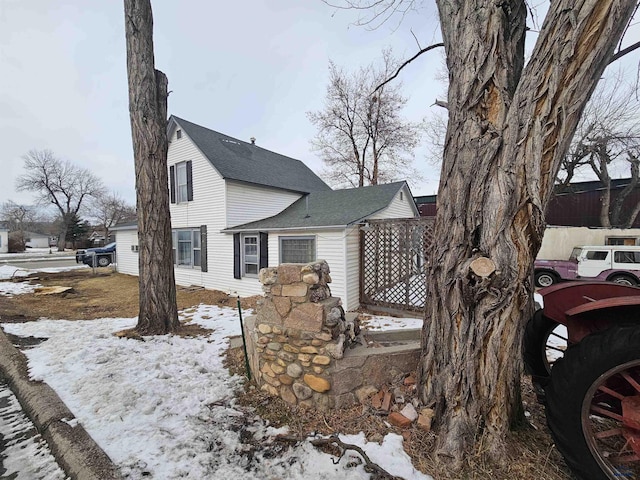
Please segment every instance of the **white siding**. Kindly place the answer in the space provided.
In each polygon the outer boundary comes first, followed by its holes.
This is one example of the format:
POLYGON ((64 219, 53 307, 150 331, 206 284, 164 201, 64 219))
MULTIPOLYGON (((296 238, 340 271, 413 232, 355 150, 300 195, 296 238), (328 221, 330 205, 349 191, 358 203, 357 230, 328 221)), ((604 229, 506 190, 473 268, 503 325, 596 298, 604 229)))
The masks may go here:
POLYGON ((301 195, 275 189, 248 185, 237 182, 225 181, 191 141, 183 131, 182 139, 172 138, 168 155, 170 165, 185 161, 192 161, 193 201, 176 204, 171 204, 172 228, 195 228, 207 224, 207 250, 208 272, 203 272, 198 268, 175 267, 176 283, 183 286, 198 285, 244 296, 262 294, 262 288, 256 277, 233 278, 233 235, 220 232, 226 227, 260 219, 277 214, 297 199, 301 195))
POLYGON ((404 186, 394 197, 390 203, 385 209, 370 217, 372 219, 380 219, 403 218, 419 216, 413 204, 413 200, 408 189, 404 186), (403 199, 399 199, 401 195, 403 199))
POLYGON ((227 218, 226 226, 230 227, 239 225, 270 217, 279 213, 301 197, 301 194, 277 189, 245 184, 237 182, 227 181, 226 190, 227 218))
POLYGON ((628 229, 616 229, 577 227, 554 226, 548 226, 545 231, 541 247, 537 257, 538 259, 561 260, 568 260, 574 246, 589 245, 605 245, 608 238, 622 237, 627 238, 636 238, 636 244, 640 244, 640 229, 636 228, 628 229))
POLYGON ((342 298, 344 310, 351 310, 357 308, 359 300, 358 285, 358 277, 359 273, 357 269, 358 255, 357 227, 351 227, 346 230, 342 229, 322 230, 299 230, 273 231, 269 232, 269 266, 274 267, 280 263, 279 254, 279 236, 314 236, 316 240, 316 260, 326 260, 330 268, 332 281, 330 288, 333 296, 342 298), (350 270, 347 275, 347 268, 352 268, 355 259, 355 270, 350 270), (345 257, 345 244, 349 250, 345 257))
POLYGON ((117 267, 117 271, 124 274, 138 275, 138 252, 134 252, 131 247, 138 245, 137 229, 130 230, 116 230, 115 232, 117 245, 116 255, 117 267))
POLYGON ((169 166, 186 161, 192 161, 193 195, 193 201, 187 202, 170 204, 170 209, 173 228, 196 227, 205 224, 210 225, 209 230, 224 228, 225 216, 225 190, 224 181, 208 160, 203 155, 199 150, 183 132, 181 139, 176 139, 174 135, 169 146, 168 155, 168 162, 169 166))
POLYGON ((346 300, 343 300, 346 310, 353 310, 359 306, 360 284, 360 239, 359 226, 347 228, 345 243, 345 260, 346 282, 346 300))

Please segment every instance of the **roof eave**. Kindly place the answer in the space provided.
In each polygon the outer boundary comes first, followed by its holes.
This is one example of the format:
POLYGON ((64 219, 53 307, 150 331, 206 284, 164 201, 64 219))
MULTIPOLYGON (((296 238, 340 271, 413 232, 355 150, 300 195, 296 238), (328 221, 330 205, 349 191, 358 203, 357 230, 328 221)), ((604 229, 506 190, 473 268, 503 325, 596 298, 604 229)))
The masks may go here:
POLYGON ((231 227, 224 229, 219 232, 224 233, 236 233, 262 231, 262 232, 279 231, 304 230, 341 229, 346 228, 353 224, 348 224, 344 225, 326 225, 303 226, 281 227, 260 227, 258 226, 242 228, 238 227, 231 227))

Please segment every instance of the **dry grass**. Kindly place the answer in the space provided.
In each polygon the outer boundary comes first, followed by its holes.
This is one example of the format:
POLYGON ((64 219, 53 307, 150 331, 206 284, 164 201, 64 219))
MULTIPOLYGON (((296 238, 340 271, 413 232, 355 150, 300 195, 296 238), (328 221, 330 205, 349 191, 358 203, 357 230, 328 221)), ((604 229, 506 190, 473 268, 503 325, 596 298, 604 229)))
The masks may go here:
MULTIPOLYGON (((385 433, 392 431, 403 435, 405 448, 416 468, 431 475, 437 480, 566 480, 571 478, 546 429, 543 410, 537 401, 527 378, 522 384, 526 409, 531 413, 529 418, 530 426, 511 433, 507 439, 505 451, 500 461, 490 460, 482 451, 481 440, 476 453, 467 457, 463 469, 453 473, 448 467, 437 462, 433 453, 436 437, 415 427, 403 431, 385 424, 385 417, 377 415, 371 407, 360 405, 327 413, 292 408, 281 399, 268 396, 247 382, 245 390, 239 397, 239 404, 251 409, 275 426, 288 425, 292 434, 303 438, 315 431, 323 434, 364 432, 369 441, 381 441, 385 433)), ((10 298, 3 297, 0 318, 3 322, 34 320, 41 317, 56 319, 92 319, 108 317, 135 317, 138 312, 138 278, 105 270, 93 275, 91 271, 81 270, 51 274, 40 273, 34 282, 47 286, 71 286, 74 292, 57 295, 37 296, 33 294, 20 295, 10 298)), ((236 307, 237 299, 222 292, 193 288, 177 288, 178 308, 182 310, 202 304, 236 307)), ((228 351, 227 366, 232 374, 245 375, 243 351, 239 348, 228 351)), ((205 328, 188 325, 181 334, 195 336, 208 333, 205 328)), ((242 309, 254 308, 257 297, 242 299, 242 309)), ((127 336, 132 334, 126 331, 120 334, 127 336)))
MULTIPOLYGON (((89 270, 75 270, 57 273, 39 273, 32 279, 32 283, 38 283, 46 287, 55 286, 72 287, 73 291, 58 295, 37 296, 33 294, 20 295, 2 299, 3 305, 1 314, 3 322, 18 321, 29 321, 44 317, 52 319, 91 319, 113 317, 135 317, 138 313, 138 277, 116 273, 106 269, 95 275, 89 270)), ((223 292, 198 288, 187 288, 177 287, 177 303, 180 310, 203 303, 213 305, 236 307, 237 298, 230 296, 223 292)), ((256 297, 242 299, 241 303, 242 309, 255 308, 256 297)))
MULTIPOLYGON (((568 480, 572 478, 562 458, 553 445, 545 423, 543 407, 537 403, 529 380, 525 379, 522 384, 526 410, 530 413, 528 419, 531 424, 509 434, 504 452, 500 459, 491 460, 482 450, 482 441, 478 442, 478 451, 466 458, 462 470, 455 472, 437 460, 434 451, 436 436, 430 432, 425 432, 414 426, 404 430, 385 424, 385 417, 376 414, 375 410, 365 405, 359 405, 349 408, 325 413, 292 407, 279 398, 274 398, 259 390, 251 383, 247 382, 244 391, 239 397, 239 404, 249 408, 276 427, 287 425, 291 435, 304 438, 315 432, 327 435, 338 432, 348 434, 364 432, 368 440, 380 442, 386 433, 393 432, 403 435, 405 451, 411 456, 414 467, 439 480, 568 480)), ((242 349, 238 348, 228 351, 226 365, 232 374, 245 375, 244 359, 242 349)))

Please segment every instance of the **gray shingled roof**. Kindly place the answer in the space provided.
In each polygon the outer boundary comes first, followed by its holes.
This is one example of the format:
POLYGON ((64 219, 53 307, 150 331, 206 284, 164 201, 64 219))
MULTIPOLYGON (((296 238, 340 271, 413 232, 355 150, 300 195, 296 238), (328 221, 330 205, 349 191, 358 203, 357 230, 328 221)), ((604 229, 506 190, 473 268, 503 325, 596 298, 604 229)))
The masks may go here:
POLYGON ((345 226, 354 224, 367 218, 388 206, 400 189, 405 185, 405 181, 388 184, 332 191, 313 192, 301 198, 277 215, 261 220, 225 229, 226 232, 300 228, 330 226, 345 226))
POLYGON ((253 144, 239 140, 187 121, 172 115, 169 122, 174 121, 195 144, 220 174, 223 178, 271 187, 275 187, 302 193, 331 190, 321 179, 302 162, 270 151, 253 144))

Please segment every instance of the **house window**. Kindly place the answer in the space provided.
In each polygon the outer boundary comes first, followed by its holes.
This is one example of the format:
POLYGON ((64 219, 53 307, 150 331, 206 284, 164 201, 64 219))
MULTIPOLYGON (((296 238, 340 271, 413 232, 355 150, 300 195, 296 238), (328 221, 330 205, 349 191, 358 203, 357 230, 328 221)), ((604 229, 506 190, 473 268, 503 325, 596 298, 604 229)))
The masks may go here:
POLYGON ((311 236, 305 237, 299 236, 301 237, 279 237, 280 251, 280 263, 308 263, 316 260, 316 254, 315 237, 311 236))
POLYGON ((192 160, 178 163, 169 167, 170 193, 170 203, 179 203, 188 202, 193 200, 192 160))
POLYGON ((175 265, 183 267, 201 267, 201 254, 200 229, 179 229, 172 231, 173 247, 173 260, 175 265))
POLYGON ((607 245, 626 246, 637 246, 637 237, 607 237, 605 244, 607 245))
POLYGON ((186 163, 187 162, 183 162, 176 165, 177 171, 177 199, 178 203, 185 202, 188 200, 187 172, 186 163))
POLYGON ((246 235, 242 237, 242 257, 243 275, 257 275, 259 270, 259 250, 258 235, 246 235))
POLYGON ((179 128, 176 132, 176 137, 177 139, 181 139, 182 137, 182 132, 179 128))

